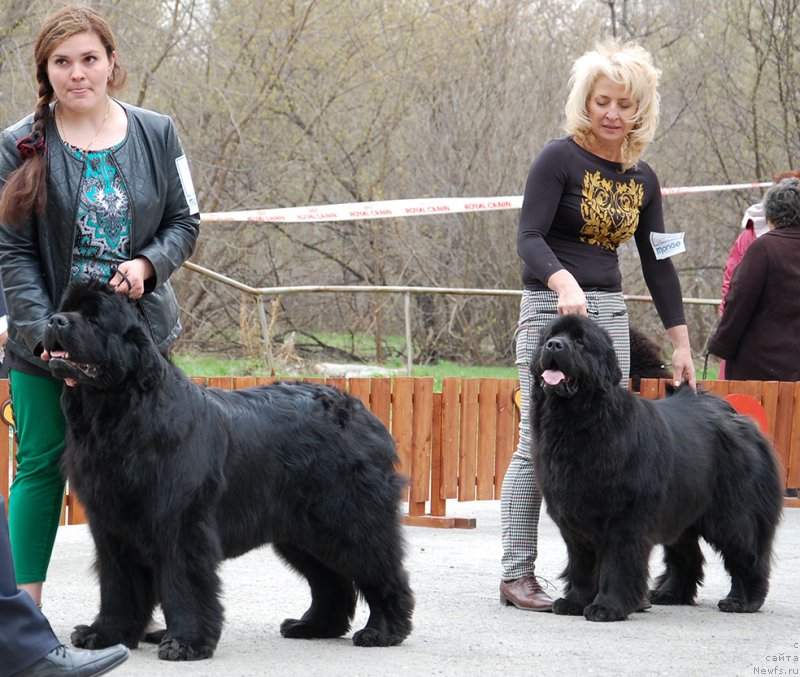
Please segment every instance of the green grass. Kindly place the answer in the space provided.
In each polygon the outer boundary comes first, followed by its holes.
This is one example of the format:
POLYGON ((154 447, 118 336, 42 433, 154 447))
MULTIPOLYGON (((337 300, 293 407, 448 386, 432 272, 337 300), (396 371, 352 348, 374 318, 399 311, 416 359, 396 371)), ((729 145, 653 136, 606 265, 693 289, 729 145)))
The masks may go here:
POLYGON ((208 377, 244 376, 263 376, 267 375, 266 367, 262 361, 251 359, 226 359, 209 355, 183 353, 172 355, 172 361, 189 376, 208 377))
POLYGON ((518 372, 515 366, 504 367, 500 366, 480 366, 462 365, 446 361, 442 361, 434 365, 413 365, 413 376, 426 376, 438 379, 445 377, 478 378, 518 378, 518 372))
MULTIPOLYGON (((184 352, 172 355, 173 362, 190 376, 206 377, 255 376, 270 376, 265 361, 252 358, 229 359, 219 355, 184 352)), ((507 366, 474 366, 442 361, 434 365, 413 365, 413 377, 433 377, 438 388, 445 377, 475 378, 517 378, 518 374, 512 360, 507 366)), ((314 332, 314 337, 322 344, 358 356, 367 364, 376 364, 375 338, 369 333, 330 332, 314 332)), ((385 334, 381 339, 385 357, 380 367, 396 370, 398 375, 405 376, 406 362, 399 356, 405 352, 405 339, 403 335, 385 334)), ((315 346, 312 338, 298 334, 294 338, 300 353, 304 352, 301 347, 309 348, 315 346)), ((278 370, 277 377, 295 377, 320 376, 310 371, 306 373, 295 371, 283 373, 278 370)), ((320 360, 324 362, 344 362, 349 360, 331 358, 320 360)))
MULTIPOLYGON (((376 351, 376 345, 374 336, 366 333, 354 334, 343 332, 320 332, 313 332, 314 337, 323 344, 355 354, 360 355, 366 359, 374 358, 376 351)), ((398 334, 382 335, 381 342, 385 353, 405 353, 405 339, 403 335, 398 334)), ((305 336, 297 334, 295 338, 297 344, 313 344, 312 340, 305 336)))
POLYGON ((518 372, 516 367, 478 366, 462 365, 446 361, 442 361, 434 365, 425 365, 413 366, 412 373, 413 377, 434 377, 434 390, 440 391, 443 378, 449 377, 470 378, 518 378, 518 372))
MULTIPOLYGON (((238 376, 268 376, 265 363, 255 359, 229 359, 208 355, 186 353, 173 355, 173 360, 182 370, 191 376, 215 377, 238 376)), ((412 370, 415 377, 434 377, 437 389, 440 385, 442 378, 448 377, 471 378, 518 378, 517 368, 512 365, 506 366, 473 366, 444 361, 431 365, 413 365, 412 370)), ((716 379, 718 371, 718 364, 710 359, 705 378, 711 380, 716 379)), ((400 370, 399 375, 405 375, 405 363, 395 359, 388 362, 385 367, 400 370)), ((288 377, 319 376, 310 372, 306 373, 277 373, 278 377, 288 377)), ((703 360, 696 360, 696 372, 698 380, 703 378, 703 360)))
MULTIPOLYGON (((173 355, 173 362, 190 376, 209 377, 250 376, 268 376, 265 363, 254 359, 226 359, 207 355, 185 354, 173 355)), ((442 379, 448 377, 471 378, 518 378, 516 367, 478 366, 464 365, 446 361, 433 365, 413 365, 412 375, 416 377, 433 377, 435 389, 440 389, 442 379)), ((405 377, 405 363, 392 359, 385 367, 400 370, 397 375, 405 377)), ((288 377, 319 376, 312 373, 279 373, 277 377, 288 377)))

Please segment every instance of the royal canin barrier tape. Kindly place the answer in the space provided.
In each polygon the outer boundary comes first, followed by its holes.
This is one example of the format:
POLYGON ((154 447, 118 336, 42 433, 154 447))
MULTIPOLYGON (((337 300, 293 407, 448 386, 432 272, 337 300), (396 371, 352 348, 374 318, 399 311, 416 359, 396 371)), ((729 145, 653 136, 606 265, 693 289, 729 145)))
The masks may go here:
MULTIPOLYGON (((476 212, 517 209, 522 205, 523 196, 503 196, 497 197, 447 198, 406 199, 285 208, 249 210, 201 214, 202 222, 270 222, 289 223, 346 221, 476 212)), ((724 185, 662 188, 662 196, 729 190, 756 189, 770 186, 772 182, 762 183, 732 184, 724 185)))

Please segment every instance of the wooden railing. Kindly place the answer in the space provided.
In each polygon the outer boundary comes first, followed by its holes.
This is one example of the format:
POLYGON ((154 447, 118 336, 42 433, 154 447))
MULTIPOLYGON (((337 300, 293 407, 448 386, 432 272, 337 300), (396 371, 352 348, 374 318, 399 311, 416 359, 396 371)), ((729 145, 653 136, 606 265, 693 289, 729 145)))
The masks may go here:
MULTIPOLYGON (((328 383, 360 398, 371 411, 379 417, 391 432, 397 444, 402 472, 410 478, 406 524, 443 527, 474 527, 474 520, 446 516, 447 500, 469 501, 499 499, 504 474, 518 439, 518 411, 514 404, 517 379, 444 379, 441 392, 436 392, 431 378, 331 378, 305 380, 328 383)), ((703 381, 700 385, 723 397, 733 394, 747 395, 761 405, 766 418, 766 432, 772 441, 783 468, 787 487, 800 487, 800 383, 721 381, 703 381)), ((8 498, 9 481, 13 474, 14 439, 12 430, 3 421, 0 425, 0 435, 6 433, 7 443, 0 442, 0 492, 8 498)), ((194 378, 196 383, 226 389, 235 389, 270 383, 275 379, 237 377, 233 378, 194 378)), ((62 524, 85 523, 85 517, 75 496, 67 490, 62 524)), ((666 381, 642 380, 641 395, 651 399, 663 396, 666 381)), ((8 382, 0 379, 0 404, 8 399, 8 382)), ((800 499, 787 499, 787 505, 800 506, 800 499)))

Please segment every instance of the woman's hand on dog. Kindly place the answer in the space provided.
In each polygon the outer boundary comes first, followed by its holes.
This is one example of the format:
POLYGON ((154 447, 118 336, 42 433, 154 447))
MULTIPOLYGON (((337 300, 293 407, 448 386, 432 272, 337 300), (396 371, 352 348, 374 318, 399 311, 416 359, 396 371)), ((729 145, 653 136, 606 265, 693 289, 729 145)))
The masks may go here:
POLYGON ((673 381, 676 388, 685 380, 695 392, 696 390, 696 376, 689 338, 687 325, 677 325, 666 330, 671 340, 674 349, 672 359, 674 372, 673 381))
POLYGON ((549 288, 558 294, 557 307, 558 315, 575 314, 586 316, 588 313, 588 308, 585 293, 572 274, 565 269, 561 269, 550 276, 547 281, 549 288))
POLYGON ((145 281, 154 275, 155 271, 150 261, 144 257, 138 257, 132 260, 122 262, 118 265, 115 273, 109 281, 109 285, 118 293, 124 294, 133 299, 139 299, 144 293, 144 287, 145 281))

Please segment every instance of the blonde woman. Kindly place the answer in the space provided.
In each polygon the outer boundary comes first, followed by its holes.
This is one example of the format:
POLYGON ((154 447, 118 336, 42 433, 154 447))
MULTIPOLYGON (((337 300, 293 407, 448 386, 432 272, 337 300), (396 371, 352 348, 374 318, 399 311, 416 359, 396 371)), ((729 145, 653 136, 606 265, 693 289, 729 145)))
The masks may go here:
POLYGON ((640 158, 655 134, 659 115, 658 76, 650 55, 637 44, 612 41, 601 44, 575 61, 565 110, 567 135, 549 142, 534 159, 526 184, 518 231, 517 249, 522 261, 523 296, 516 336, 516 357, 522 393, 520 441, 505 476, 501 492, 502 558, 501 603, 525 610, 551 611, 552 600, 536 578, 537 534, 541 497, 534 478, 529 415, 529 398, 532 380, 529 367, 540 329, 558 314, 576 313, 593 318, 611 334, 624 377, 622 385, 627 381, 630 360, 627 318, 617 248, 633 236, 640 258, 644 278, 674 349, 672 359, 675 383, 685 380, 694 386, 695 376, 678 277, 669 258, 657 259, 649 234, 664 232, 660 185, 655 172, 640 158))

